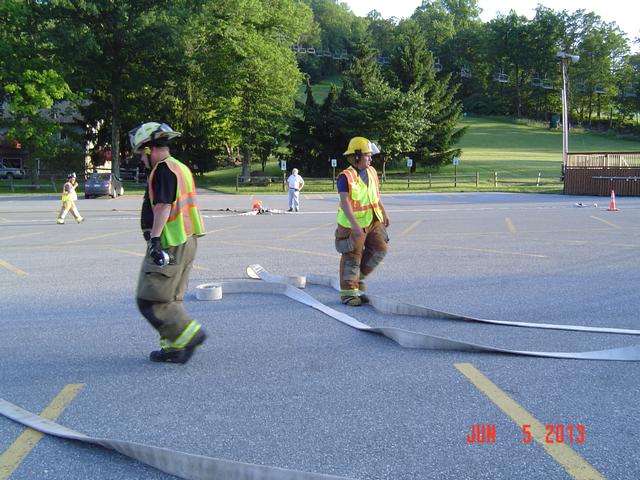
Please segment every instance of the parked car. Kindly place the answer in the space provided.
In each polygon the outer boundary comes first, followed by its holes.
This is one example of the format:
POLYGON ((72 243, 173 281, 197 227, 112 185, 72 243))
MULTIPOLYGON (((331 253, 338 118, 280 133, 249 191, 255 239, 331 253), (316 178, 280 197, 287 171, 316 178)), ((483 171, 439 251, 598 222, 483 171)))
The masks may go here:
POLYGON ((5 166, 4 163, 0 162, 0 178, 13 179, 21 179, 25 177, 25 172, 18 168, 5 166))
POLYGON ((85 198, 91 198, 93 197, 107 195, 115 198, 120 195, 124 195, 124 189, 121 180, 112 173, 93 173, 85 183, 85 198))

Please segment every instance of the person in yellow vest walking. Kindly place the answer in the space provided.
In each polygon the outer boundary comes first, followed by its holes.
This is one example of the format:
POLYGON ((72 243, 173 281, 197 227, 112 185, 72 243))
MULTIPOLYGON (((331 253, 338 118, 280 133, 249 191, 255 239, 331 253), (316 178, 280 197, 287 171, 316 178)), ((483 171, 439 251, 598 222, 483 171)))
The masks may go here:
POLYGON ((78 212, 75 202, 78 199, 76 189, 78 185, 75 172, 67 175, 67 179, 63 187, 62 198, 62 207, 58 216, 57 221, 58 224, 64 224, 66 215, 70 211, 78 223, 82 223, 85 219, 78 212))
POLYGON ((365 278, 381 263, 387 252, 388 237, 386 229, 389 225, 389 219, 380 196, 378 176, 375 168, 370 165, 372 155, 380 151, 365 137, 354 137, 349 142, 347 149, 343 154, 351 165, 339 174, 337 184, 340 200, 337 218, 337 228, 335 232, 335 248, 341 254, 340 267, 340 295, 342 303, 352 306, 358 306, 368 302, 366 295, 362 293, 366 289, 365 278))
POLYGON ((150 352, 150 360, 155 362, 186 363, 192 356, 196 348, 204 342, 207 336, 201 324, 189 316, 183 305, 183 298, 187 288, 189 275, 197 250, 197 238, 205 234, 203 222, 198 203, 195 184, 192 173, 188 167, 171 156, 169 147, 173 139, 181 135, 165 123, 148 122, 130 131, 129 136, 133 151, 140 154, 143 162, 150 172, 141 212, 141 225, 144 237, 149 243, 139 276, 136 295, 137 304, 141 313, 160 334, 160 349, 150 352))

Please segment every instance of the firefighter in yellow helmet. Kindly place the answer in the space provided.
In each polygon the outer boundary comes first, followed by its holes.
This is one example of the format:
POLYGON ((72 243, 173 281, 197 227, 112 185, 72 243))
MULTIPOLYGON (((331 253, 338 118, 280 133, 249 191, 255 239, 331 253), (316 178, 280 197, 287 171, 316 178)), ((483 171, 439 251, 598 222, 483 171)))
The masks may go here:
POLYGON ((337 218, 337 228, 335 234, 335 248, 341 254, 340 267, 340 294, 342 303, 352 306, 358 306, 368 302, 367 296, 362 293, 366 288, 364 280, 382 261, 386 254, 389 240, 386 229, 389 225, 389 219, 380 196, 378 176, 375 168, 370 165, 372 155, 379 152, 378 148, 364 137, 354 137, 350 141, 346 150, 343 154, 350 164, 348 168, 342 171, 338 177, 337 184, 340 200, 337 218))
POLYGON ((160 335, 160 349, 150 353, 150 360, 155 362, 186 363, 191 357, 195 349, 205 341, 206 335, 200 323, 190 317, 183 306, 183 298, 187 288, 188 278, 197 250, 197 237, 204 235, 204 226, 198 204, 193 175, 188 167, 171 156, 170 149, 171 140, 181 135, 165 123, 148 122, 130 131, 129 136, 134 153, 140 154, 142 161, 150 171, 141 212, 141 225, 144 237, 148 244, 147 252, 143 261, 137 286, 136 299, 139 310, 160 335))

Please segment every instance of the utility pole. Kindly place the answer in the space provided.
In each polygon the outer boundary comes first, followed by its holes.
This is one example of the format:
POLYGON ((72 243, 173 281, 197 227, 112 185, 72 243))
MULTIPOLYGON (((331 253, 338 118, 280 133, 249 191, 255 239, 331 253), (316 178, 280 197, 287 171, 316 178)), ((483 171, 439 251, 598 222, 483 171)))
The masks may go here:
POLYGON ((580 57, 577 55, 573 55, 563 52, 559 52, 555 55, 560 59, 562 71, 562 125, 563 131, 562 154, 562 176, 564 179, 567 164, 569 147, 568 136, 569 138, 569 119, 568 96, 568 79, 567 64, 570 60, 573 64, 578 61, 580 57))

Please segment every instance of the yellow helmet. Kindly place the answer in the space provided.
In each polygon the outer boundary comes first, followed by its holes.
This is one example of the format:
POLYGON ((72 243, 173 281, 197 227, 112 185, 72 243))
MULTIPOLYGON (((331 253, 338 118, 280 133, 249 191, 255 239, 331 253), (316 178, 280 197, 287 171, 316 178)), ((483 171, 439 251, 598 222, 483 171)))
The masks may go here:
POLYGON ((165 141, 167 142, 176 137, 181 136, 181 133, 175 131, 168 125, 164 123, 152 122, 147 122, 133 129, 129 133, 129 138, 134 153, 141 153, 144 146, 156 141, 165 141))
POLYGON ((367 139, 363 137, 353 137, 349 142, 347 149, 343 154, 344 155, 358 154, 367 153, 373 153, 373 148, 372 143, 367 139))

